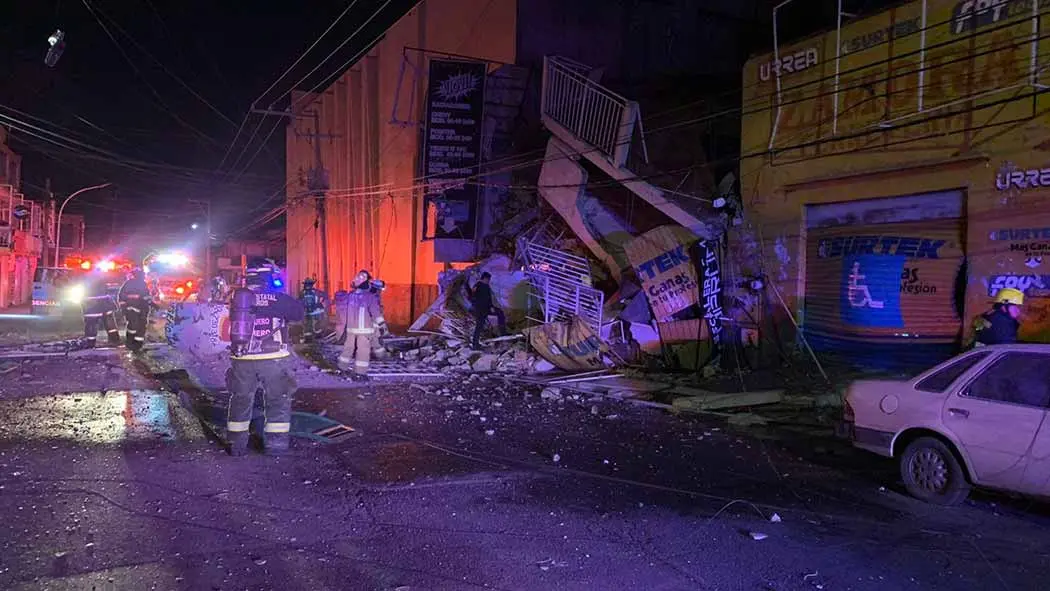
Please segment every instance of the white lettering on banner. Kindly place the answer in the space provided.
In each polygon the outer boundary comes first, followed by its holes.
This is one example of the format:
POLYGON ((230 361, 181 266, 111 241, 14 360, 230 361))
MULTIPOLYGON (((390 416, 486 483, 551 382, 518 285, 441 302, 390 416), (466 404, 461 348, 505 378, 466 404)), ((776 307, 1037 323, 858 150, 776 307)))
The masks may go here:
POLYGON ((716 250, 717 243, 710 242, 705 245, 704 270, 704 289, 703 294, 705 314, 710 330, 714 346, 720 345, 722 329, 721 319, 723 314, 720 299, 722 289, 721 285, 720 268, 716 250))
POLYGON ((1044 169, 1017 170, 999 173, 996 177, 996 186, 999 191, 1005 191, 1011 188, 1024 189, 1042 187, 1050 187, 1050 168, 1042 168, 1044 169))
POLYGON ((816 65, 818 62, 818 50, 814 46, 782 57, 778 60, 772 60, 759 66, 759 79, 762 81, 768 81, 773 77, 801 71, 816 65))

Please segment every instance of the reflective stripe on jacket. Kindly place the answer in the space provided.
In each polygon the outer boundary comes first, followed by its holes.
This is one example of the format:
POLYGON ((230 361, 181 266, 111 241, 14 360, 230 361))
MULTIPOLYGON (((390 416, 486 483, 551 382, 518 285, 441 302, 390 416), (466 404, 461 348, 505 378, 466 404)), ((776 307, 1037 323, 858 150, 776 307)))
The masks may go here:
POLYGON ((380 305, 378 295, 367 289, 357 289, 350 293, 347 298, 346 330, 350 334, 374 334, 376 327, 385 324, 380 305))

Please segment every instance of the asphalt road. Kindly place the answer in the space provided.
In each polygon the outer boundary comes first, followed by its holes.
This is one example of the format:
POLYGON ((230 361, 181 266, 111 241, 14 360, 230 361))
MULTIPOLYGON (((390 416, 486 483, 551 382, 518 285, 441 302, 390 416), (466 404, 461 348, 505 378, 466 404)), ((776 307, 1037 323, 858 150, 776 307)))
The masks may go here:
POLYGON ((615 402, 541 398, 537 390, 492 379, 456 377, 429 384, 385 383, 306 389, 297 394, 296 410, 324 414, 355 427, 356 433, 329 444, 297 438, 291 456, 231 458, 222 453, 193 415, 123 351, 28 361, 7 368, 0 394, 0 589, 373 589, 644 590, 1045 589, 1050 537, 1045 505, 984 494, 957 508, 946 509, 917 502, 899 493, 892 464, 806 434, 734 429, 724 424, 615 402))

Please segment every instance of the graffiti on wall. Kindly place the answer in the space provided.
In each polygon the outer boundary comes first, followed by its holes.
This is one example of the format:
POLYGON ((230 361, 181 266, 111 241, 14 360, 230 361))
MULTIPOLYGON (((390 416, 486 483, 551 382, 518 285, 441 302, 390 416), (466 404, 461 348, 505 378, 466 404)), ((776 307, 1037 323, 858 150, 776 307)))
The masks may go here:
MULTIPOLYGON (((1045 263, 1050 254, 1050 218, 1039 208, 1023 208, 1004 219, 1001 215, 996 218, 995 225, 978 223, 977 235, 983 237, 976 249, 980 253, 974 275, 974 280, 981 297, 992 298, 1000 289, 1011 288, 1021 290, 1026 297, 1019 336, 1023 341, 1050 342, 1050 266, 1045 263)), ((1016 185, 1011 184, 1011 189, 1017 189, 1016 185)))
MULTIPOLYGON (((835 56, 837 36, 841 42, 837 94, 826 81, 836 77, 835 60, 826 60, 803 69, 794 68, 790 87, 783 89, 775 148, 782 151, 781 158, 794 159, 806 155, 855 151, 889 143, 922 141, 927 147, 957 145, 962 138, 951 136, 969 127, 975 128, 994 118, 999 124, 1030 118, 1035 113, 1034 102, 1027 96, 1007 92, 1030 77, 1026 59, 1036 49, 1026 39, 1031 33, 1031 0, 964 0, 958 3, 930 4, 912 2, 855 22, 822 37, 818 52, 835 56), (927 28, 919 35, 924 9, 927 28), (962 97, 975 97, 972 103, 961 101, 962 97), (990 107, 985 113, 974 112, 984 106, 990 107)), ((744 88, 756 88, 744 101, 768 102, 771 110, 776 104, 768 56, 751 64, 745 72, 744 88)), ((744 145, 751 146, 769 142, 769 113, 745 117, 744 145), (756 119, 752 132, 747 119, 756 119)), ((788 56, 807 49, 802 45, 781 49, 788 56)))

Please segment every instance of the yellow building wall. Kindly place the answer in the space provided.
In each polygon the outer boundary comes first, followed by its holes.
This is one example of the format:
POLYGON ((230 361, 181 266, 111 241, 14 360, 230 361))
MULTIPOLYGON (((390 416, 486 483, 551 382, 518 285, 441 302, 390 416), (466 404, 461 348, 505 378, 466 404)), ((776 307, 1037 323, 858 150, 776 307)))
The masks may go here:
MULTIPOLYGON (((797 318, 805 288, 805 205, 897 196, 960 189, 966 194, 968 281, 964 327, 989 306, 991 285, 999 274, 1046 276, 1048 291, 1033 290, 1029 295, 1050 295, 1050 249, 1040 266, 1018 246, 1037 251, 1050 248, 1050 207, 1050 170, 1045 183, 999 190, 996 179, 1003 172, 1050 168, 1049 98, 1038 84, 1050 84, 1050 73, 1041 71, 1050 64, 1050 6, 1041 7, 1033 25, 1032 3, 1012 1, 979 13, 970 2, 929 0, 910 3, 843 26, 837 38, 834 30, 780 48, 780 100, 776 86, 777 62, 771 53, 748 60, 743 73, 741 189, 747 221, 738 238, 747 233, 761 245, 763 257, 746 272, 764 272, 781 292, 791 311, 797 318), (992 240, 993 233, 1012 229, 1015 240, 992 240)), ((1023 337, 1050 342, 1050 297, 1029 297, 1023 337)))
MULTIPOLYGON (((417 172, 421 132, 420 127, 392 121, 422 120, 424 116, 424 90, 427 86, 427 58, 418 48, 437 54, 454 54, 504 63, 515 62, 517 0, 424 0, 391 28, 371 52, 320 94, 300 100, 299 111, 320 110, 320 133, 340 136, 321 140, 322 161, 329 170, 330 193, 325 200, 327 215, 329 293, 349 287, 350 280, 359 269, 366 268, 389 285, 383 296, 387 319, 396 327, 408 326, 437 296, 437 276, 443 267, 435 262, 432 243, 422 241, 422 201, 417 172)), ((320 237, 314 227, 316 218, 315 199, 300 197, 306 191, 305 176, 314 162, 314 147, 307 136, 315 127, 311 117, 297 118, 287 131, 288 219, 288 268, 290 284, 298 286, 302 279, 312 275, 323 282, 320 237)))

